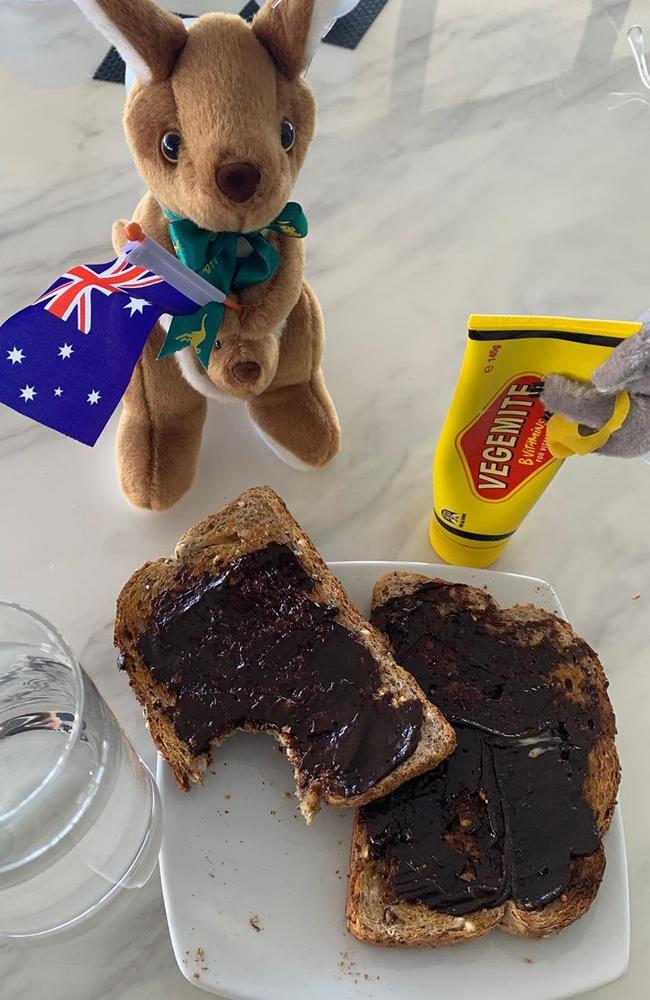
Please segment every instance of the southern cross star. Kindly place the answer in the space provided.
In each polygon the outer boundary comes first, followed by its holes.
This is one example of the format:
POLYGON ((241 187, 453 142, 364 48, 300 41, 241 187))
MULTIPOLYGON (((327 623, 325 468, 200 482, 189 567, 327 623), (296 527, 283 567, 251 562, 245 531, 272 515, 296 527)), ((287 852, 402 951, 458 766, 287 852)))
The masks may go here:
POLYGON ((59 386, 54 389, 54 395, 57 397, 61 397, 63 393, 63 389, 59 386))
POLYGON ((69 359, 74 350, 72 346, 66 343, 59 348, 59 357, 63 359, 69 359))
POLYGON ((130 310, 130 316, 133 316, 135 312, 142 314, 145 307, 150 306, 150 303, 146 300, 138 298, 130 297, 128 303, 123 307, 130 310))
POLYGON ((21 364, 25 357, 23 351, 14 346, 13 349, 9 350, 7 354, 7 360, 11 362, 13 367, 16 363, 21 364))
POLYGON ((90 405, 96 405, 100 401, 101 397, 100 393, 95 389, 88 394, 87 401, 90 405))
POLYGON ((21 398, 25 401, 33 401, 36 394, 35 387, 27 385, 22 389, 20 390, 20 394, 21 398))

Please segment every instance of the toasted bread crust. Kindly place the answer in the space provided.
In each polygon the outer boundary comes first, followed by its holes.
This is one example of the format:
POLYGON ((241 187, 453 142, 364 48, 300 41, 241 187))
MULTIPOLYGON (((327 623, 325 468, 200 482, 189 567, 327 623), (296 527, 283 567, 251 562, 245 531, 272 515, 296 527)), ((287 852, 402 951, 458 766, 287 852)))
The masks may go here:
MULTIPOLYGON (((200 782, 208 763, 208 755, 194 756, 176 733, 172 723, 162 710, 173 703, 173 697, 164 685, 155 680, 138 652, 137 639, 152 625, 154 604, 159 595, 189 588, 207 575, 215 575, 227 564, 274 541, 290 547, 314 582, 313 599, 339 607, 337 618, 371 653, 378 666, 384 687, 397 697, 419 700, 424 708, 420 741, 414 753, 363 795, 348 797, 327 794, 315 783, 308 785, 301 798, 301 809, 308 823, 320 807, 321 800, 337 806, 358 806, 382 796, 401 783, 433 767, 452 752, 455 745, 455 734, 442 715, 425 697, 412 677, 394 662, 383 636, 362 618, 311 542, 290 514, 282 500, 268 487, 258 487, 247 491, 220 511, 206 518, 188 530, 177 543, 173 558, 148 562, 133 574, 118 597, 114 639, 134 692, 143 707, 146 722, 158 750, 170 764, 180 787, 188 791, 192 782, 200 782)), ((279 742, 288 748, 287 734, 273 733, 279 742)))
MULTIPOLYGON (((457 917, 430 909, 422 904, 391 903, 387 894, 386 873, 380 862, 368 860, 368 846, 365 828, 357 814, 353 835, 346 915, 348 930, 362 941, 387 946, 436 946, 466 941, 486 933, 495 927, 514 935, 537 938, 560 931, 583 915, 595 898, 605 870, 605 855, 602 845, 593 855, 572 860, 569 884, 560 897, 539 910, 524 910, 511 900, 502 906, 457 917)), ((563 679, 582 680, 597 691, 601 723, 600 735, 590 751, 583 794, 592 809, 601 840, 609 828, 615 806, 620 776, 619 761, 614 740, 616 730, 614 714, 607 693, 607 680, 597 656, 576 634, 567 622, 531 605, 516 605, 505 612, 513 622, 532 631, 536 629, 550 635, 558 648, 570 650, 579 642, 582 655, 578 666, 572 658, 555 673, 563 679)), ((486 592, 478 588, 460 585, 456 588, 444 581, 416 574, 390 572, 378 579, 373 592, 373 609, 393 597, 411 594, 423 584, 434 582, 446 585, 457 602, 469 607, 477 616, 498 605, 486 592)), ((573 697, 580 698, 580 683, 574 685, 573 697)))

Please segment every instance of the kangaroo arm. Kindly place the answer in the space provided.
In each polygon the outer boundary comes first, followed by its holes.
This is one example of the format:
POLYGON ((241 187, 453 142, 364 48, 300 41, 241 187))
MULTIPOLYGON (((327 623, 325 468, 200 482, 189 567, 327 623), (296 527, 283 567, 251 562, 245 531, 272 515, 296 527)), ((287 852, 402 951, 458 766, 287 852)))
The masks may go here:
POLYGON ((242 291, 239 297, 244 308, 240 318, 240 326, 239 335, 245 339, 255 339, 266 336, 279 326, 288 316, 298 301, 302 290, 304 267, 304 252, 301 240, 273 233, 268 238, 280 253, 281 263, 271 278, 262 284, 252 286, 242 291))

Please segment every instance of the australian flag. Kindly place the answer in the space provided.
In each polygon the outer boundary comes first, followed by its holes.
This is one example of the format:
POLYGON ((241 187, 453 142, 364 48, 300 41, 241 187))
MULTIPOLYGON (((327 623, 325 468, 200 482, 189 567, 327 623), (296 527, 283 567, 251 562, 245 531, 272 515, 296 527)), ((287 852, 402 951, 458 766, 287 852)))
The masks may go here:
POLYGON ((124 256, 104 264, 85 264, 73 267, 32 304, 6 320, 0 328, 0 401, 18 412, 85 444, 94 445, 123 395, 152 328, 162 314, 183 315, 196 312, 198 305, 167 282, 144 267, 131 264, 124 256))

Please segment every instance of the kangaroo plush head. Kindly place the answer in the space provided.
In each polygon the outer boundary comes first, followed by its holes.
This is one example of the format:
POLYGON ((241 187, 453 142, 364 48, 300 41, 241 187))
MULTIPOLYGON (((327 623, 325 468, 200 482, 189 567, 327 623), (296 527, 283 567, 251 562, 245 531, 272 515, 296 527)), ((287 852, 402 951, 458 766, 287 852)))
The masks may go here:
POLYGON ((219 13, 203 15, 187 29, 179 18, 159 8, 150 0, 76 0, 80 8, 116 47, 138 80, 128 97, 124 118, 125 132, 139 172, 160 205, 208 230, 247 232, 259 229, 274 219, 288 200, 314 131, 315 106, 311 91, 301 77, 326 26, 335 16, 340 0, 268 0, 250 24, 238 16, 219 13))

